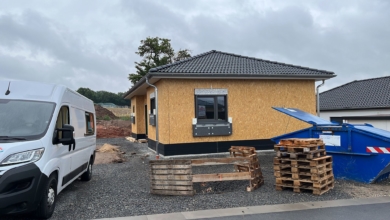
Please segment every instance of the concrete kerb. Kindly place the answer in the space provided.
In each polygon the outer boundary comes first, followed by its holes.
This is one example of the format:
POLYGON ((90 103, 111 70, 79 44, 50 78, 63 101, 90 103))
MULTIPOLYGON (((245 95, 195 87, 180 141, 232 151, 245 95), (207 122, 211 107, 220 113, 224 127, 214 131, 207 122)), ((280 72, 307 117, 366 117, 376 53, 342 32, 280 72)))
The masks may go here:
POLYGON ((259 206, 243 207, 224 209, 216 209, 195 211, 174 213, 163 214, 149 215, 126 217, 112 218, 105 218, 104 220, 110 219, 121 220, 155 220, 159 219, 164 220, 164 219, 175 220, 200 219, 198 218, 211 218, 233 216, 243 216, 253 214, 259 214, 280 212, 293 211, 326 208, 348 206, 371 204, 390 203, 390 196, 385 196, 383 197, 364 198, 358 199, 332 200, 328 201, 310 202, 297 203, 289 204, 269 205, 259 206))

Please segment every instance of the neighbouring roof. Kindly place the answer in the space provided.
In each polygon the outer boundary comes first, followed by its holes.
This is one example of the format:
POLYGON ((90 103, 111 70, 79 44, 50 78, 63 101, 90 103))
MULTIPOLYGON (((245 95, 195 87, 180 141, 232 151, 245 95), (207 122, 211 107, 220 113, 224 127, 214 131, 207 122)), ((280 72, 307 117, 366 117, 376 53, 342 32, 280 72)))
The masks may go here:
POLYGON ((390 76, 385 77, 375 78, 361 80, 357 80, 340 86, 324 92, 320 94, 320 110, 335 110, 358 109, 383 108, 390 108, 390 76))
MULTIPOLYGON (((310 79, 321 80, 335 77, 334 72, 298 66, 250 57, 242 56, 240 55, 213 50, 184 60, 150 69, 149 73, 146 75, 149 79, 153 77, 164 78, 164 77, 175 78, 189 78, 193 77, 202 78, 254 78, 271 79, 275 78, 302 79, 310 79)), ((123 97, 127 96, 141 85, 145 83, 145 76, 131 88, 123 97)))

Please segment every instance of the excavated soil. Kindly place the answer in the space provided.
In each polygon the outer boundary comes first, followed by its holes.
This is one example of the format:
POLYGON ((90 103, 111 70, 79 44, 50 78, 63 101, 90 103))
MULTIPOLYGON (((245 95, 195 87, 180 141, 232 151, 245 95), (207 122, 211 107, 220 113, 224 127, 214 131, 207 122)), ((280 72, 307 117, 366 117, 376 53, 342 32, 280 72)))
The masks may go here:
POLYGON ((122 156, 124 153, 119 150, 117 146, 111 145, 106 143, 102 146, 98 147, 97 152, 96 150, 95 164, 99 164, 116 163, 120 163, 124 162, 124 160, 122 156))
POLYGON ((113 113, 107 109, 102 107, 99 105, 95 105, 96 119, 98 120, 109 119, 107 120, 113 119, 117 119, 118 117, 113 114, 115 113, 113 113))
POLYGON ((111 138, 122 137, 131 136, 131 122, 128 120, 124 120, 118 119, 118 117, 114 115, 114 113, 105 108, 104 108, 99 105, 95 105, 95 109, 97 122, 96 121, 97 134, 97 138, 111 138))
POLYGON ((115 119, 115 120, 106 121, 104 120, 97 120, 97 138, 107 138, 124 137, 131 136, 131 122, 126 120, 115 119))

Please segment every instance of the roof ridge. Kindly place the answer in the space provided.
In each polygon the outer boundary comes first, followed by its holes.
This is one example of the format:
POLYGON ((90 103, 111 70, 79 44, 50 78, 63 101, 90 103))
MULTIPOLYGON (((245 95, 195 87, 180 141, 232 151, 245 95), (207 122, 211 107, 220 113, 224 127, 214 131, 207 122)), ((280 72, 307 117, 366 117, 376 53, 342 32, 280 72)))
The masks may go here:
POLYGON ((197 58, 207 55, 216 51, 217 50, 210 50, 212 51, 205 52, 192 57, 190 57, 184 60, 173 62, 174 63, 167 64, 160 66, 155 67, 150 69, 149 72, 155 72, 162 69, 173 66, 186 62, 187 62, 196 58, 197 58))
POLYGON ((246 58, 254 60, 262 61, 274 64, 278 64, 286 66, 294 67, 302 69, 317 71, 325 72, 334 74, 334 72, 323 70, 312 68, 306 67, 295 65, 284 63, 279 62, 275 61, 267 60, 259 58, 254 57, 244 56, 232 53, 229 53, 220 51, 212 50, 218 53, 229 55, 240 57, 246 58))
POLYGON ((328 90, 321 93, 320 94, 320 95, 334 90, 345 86, 353 83, 365 81, 375 80, 383 78, 390 78, 390 76, 381 76, 383 77, 379 77, 364 79, 351 81, 347 83, 343 84, 328 90))

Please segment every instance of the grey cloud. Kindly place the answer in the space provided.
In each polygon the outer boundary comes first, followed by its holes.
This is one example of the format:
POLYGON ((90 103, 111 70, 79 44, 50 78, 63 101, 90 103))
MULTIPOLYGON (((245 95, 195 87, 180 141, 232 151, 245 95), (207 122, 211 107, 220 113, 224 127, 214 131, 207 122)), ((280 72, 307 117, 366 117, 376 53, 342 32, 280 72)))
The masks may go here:
POLYGON ((190 49, 194 55, 214 49, 233 53, 326 70, 333 71, 339 76, 328 81, 322 91, 352 80, 389 75, 390 26, 386 23, 390 20, 390 3, 386 1, 303 1, 299 0, 290 2, 282 1, 214 1, 212 5, 207 1, 145 1, 122 1, 109 3, 83 2, 78 8, 74 2, 61 3, 63 7, 57 7, 53 4, 43 3, 48 9, 40 8, 26 2, 26 8, 13 3, 0 3, 5 7, 0 7, 0 45, 11 51, 18 49, 18 41, 24 41, 29 47, 32 54, 44 51, 53 58, 62 61, 51 67, 25 60, 19 57, 13 58, 2 55, 0 62, 6 66, 0 65, 0 71, 17 72, 19 79, 34 77, 28 70, 33 69, 44 74, 35 74, 48 80, 47 75, 54 75, 61 79, 68 79, 70 85, 89 86, 93 89, 100 88, 116 92, 126 90, 130 85, 126 78, 128 73, 135 71, 134 62, 141 59, 135 54, 140 41, 148 36, 157 36, 171 39, 174 49, 190 49), (8 4, 11 9, 20 7, 21 15, 12 14, 5 9, 8 4), (325 22, 325 26, 317 21, 325 22), (58 17, 53 15, 58 11, 58 17))
MULTIPOLYGON (((53 81, 53 78, 61 78, 78 77, 80 72, 97 74, 102 78, 118 78, 114 75, 120 75, 122 79, 126 77, 126 69, 124 64, 113 60, 103 52, 102 54, 96 53, 93 45, 89 45, 83 37, 71 32, 64 27, 49 20, 34 11, 25 11, 19 18, 9 14, 0 16, 0 32, 5 34, 0 37, 0 44, 5 46, 9 50, 14 50, 20 40, 27 44, 33 52, 44 51, 54 58, 62 62, 54 67, 45 67, 44 65, 36 64, 32 65, 31 63, 19 58, 14 58, 7 62, 8 64, 1 67, 2 72, 6 67, 10 68, 6 71, 19 78, 32 78, 26 75, 33 75, 38 79, 47 79, 44 81, 53 81), (24 66, 19 68, 12 68, 13 60, 24 66), (42 72, 46 72, 44 76, 40 76, 42 72), (53 75, 57 77, 48 78, 53 75)), ((95 83, 95 85, 91 85, 92 88, 99 89, 99 83, 95 83)), ((126 88, 129 86, 121 86, 126 88)), ((107 87, 108 91, 111 88, 107 87)))

